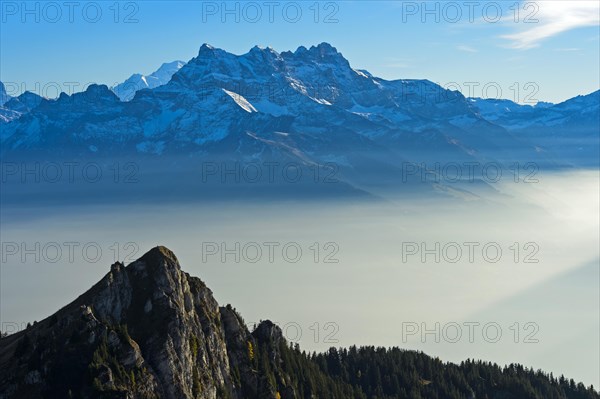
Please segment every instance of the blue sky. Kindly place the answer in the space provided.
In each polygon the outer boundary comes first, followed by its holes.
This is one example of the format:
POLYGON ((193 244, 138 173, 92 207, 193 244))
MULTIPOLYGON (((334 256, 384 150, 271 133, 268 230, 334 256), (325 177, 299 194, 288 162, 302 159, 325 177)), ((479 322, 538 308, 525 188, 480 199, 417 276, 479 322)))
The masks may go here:
POLYGON ((123 81, 134 72, 151 73, 164 62, 178 59, 186 61, 195 56, 201 44, 205 42, 237 54, 245 53, 254 45, 271 46, 280 52, 327 41, 341 51, 355 69, 366 69, 378 76, 389 79, 412 78, 432 80, 445 86, 460 89, 465 95, 507 98, 518 102, 559 101, 598 90, 600 83, 599 2, 592 0, 531 2, 523 1, 446 1, 442 2, 380 1, 301 2, 281 1, 232 2, 210 1, 109 1, 55 2, 19 2, 5 1, 1 3, 1 47, 0 78, 13 95, 25 89, 50 97, 56 96, 57 91, 77 91, 93 82, 111 85, 123 81))

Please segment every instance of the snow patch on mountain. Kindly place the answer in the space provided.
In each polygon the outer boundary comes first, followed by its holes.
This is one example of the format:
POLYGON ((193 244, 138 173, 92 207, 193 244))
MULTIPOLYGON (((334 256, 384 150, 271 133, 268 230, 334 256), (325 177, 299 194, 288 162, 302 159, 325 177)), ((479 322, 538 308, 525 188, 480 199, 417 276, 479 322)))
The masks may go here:
POLYGON ((250 113, 254 112, 258 112, 256 108, 248 101, 245 98, 239 94, 225 89, 222 89, 225 93, 231 97, 241 108, 250 113))
POLYGON ((275 116, 291 115, 287 106, 277 104, 265 98, 263 98, 258 101, 254 101, 253 104, 255 108, 259 112, 275 116))

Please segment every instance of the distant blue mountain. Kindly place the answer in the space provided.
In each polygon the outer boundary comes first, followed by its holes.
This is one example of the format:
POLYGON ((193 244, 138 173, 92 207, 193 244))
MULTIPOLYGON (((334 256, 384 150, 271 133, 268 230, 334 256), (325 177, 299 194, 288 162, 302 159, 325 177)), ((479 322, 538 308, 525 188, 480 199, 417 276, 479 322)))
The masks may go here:
POLYGON ((521 130, 532 127, 582 126, 591 125, 597 127, 600 104, 600 90, 586 95, 581 95, 570 99, 558 104, 544 103, 539 103, 534 106, 518 104, 509 100, 469 98, 474 109, 484 118, 510 130, 521 130))
POLYGON ((600 126, 600 90, 590 94, 575 97, 558 104, 552 104, 544 103, 533 106, 517 104, 509 100, 477 99, 469 99, 474 109, 484 118, 504 128, 522 140, 526 140, 535 146, 537 150, 546 152, 548 156, 570 165, 598 165, 598 161, 600 126))
POLYGON ((137 91, 144 89, 151 89, 165 84, 169 82, 171 78, 179 69, 185 65, 185 62, 181 61, 175 61, 162 64, 160 68, 149 75, 134 74, 122 83, 118 84, 110 89, 123 101, 128 101, 132 99, 137 91))

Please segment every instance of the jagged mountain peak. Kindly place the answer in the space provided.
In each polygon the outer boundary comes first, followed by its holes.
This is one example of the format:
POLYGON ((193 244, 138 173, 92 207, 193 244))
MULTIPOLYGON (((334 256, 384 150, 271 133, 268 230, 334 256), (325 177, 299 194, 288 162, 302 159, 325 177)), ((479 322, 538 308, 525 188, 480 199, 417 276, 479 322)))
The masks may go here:
MULTIPOLYGON (((120 100, 118 96, 105 84, 90 84, 85 91, 76 93, 69 95, 63 92, 59 96, 57 100, 59 104, 69 103, 76 104, 81 101, 98 106, 109 103, 118 103, 120 100)), ((53 100, 48 100, 48 102, 53 102, 53 100)))
POLYGON ((305 46, 301 45, 292 53, 295 54, 301 54, 307 52, 308 50, 305 46))
POLYGON ((26 91, 24 92, 18 96, 16 98, 22 101, 26 101, 30 99, 39 98, 44 98, 35 93, 30 91, 26 91))
POLYGON ((277 53, 277 51, 271 46, 263 46, 255 45, 248 51, 251 52, 262 52, 277 53))
POLYGON ((64 92, 61 92, 56 100, 48 99, 44 99, 49 103, 55 103, 60 104, 70 102, 74 102, 80 100, 84 100, 88 102, 93 102, 94 100, 98 100, 107 99, 119 101, 119 99, 115 93, 105 84, 99 84, 93 83, 88 86, 84 91, 71 94, 70 95, 64 92))
POLYGON ((258 45, 253 46, 247 53, 237 56, 224 50, 205 43, 200 48, 198 55, 195 60, 198 62, 219 57, 235 58, 237 59, 255 55, 268 55, 273 58, 298 58, 307 57, 317 61, 340 62, 344 64, 348 64, 348 62, 338 50, 327 42, 323 42, 312 46, 308 49, 304 46, 300 46, 295 52, 285 51, 280 53, 270 46, 262 47, 258 45))
POLYGON ((179 262, 177 258, 173 252, 164 246, 158 246, 153 248, 141 257, 137 262, 142 262, 146 265, 151 269, 158 270, 181 270, 179 262))
POLYGON ((160 245, 153 248, 143 255, 139 260, 147 262, 168 261, 173 262, 179 264, 178 260, 173 252, 165 246, 160 245))
POLYGON ((281 59, 281 55, 270 46, 265 47, 261 47, 257 45, 250 49, 248 53, 244 54, 242 57, 248 58, 249 57, 258 57, 263 60, 267 62, 274 59, 281 59))
POLYGON ((207 43, 203 43, 200 48, 198 53, 198 57, 215 56, 217 52, 218 53, 222 53, 227 52, 223 50, 215 47, 207 43))
POLYGON ((5 108, 22 113, 30 112, 30 111, 38 106, 44 98, 35 93, 29 91, 25 91, 17 97, 13 97, 7 101, 4 105, 5 108))
POLYGON ((322 54, 339 54, 336 48, 327 42, 322 42, 316 45, 312 45, 309 49, 303 45, 300 46, 292 53, 296 55, 301 55, 310 52, 322 54))
POLYGON ((88 86, 88 88, 83 93, 94 94, 109 95, 114 96, 114 93, 111 92, 107 85, 103 84, 92 84, 88 86))
POLYGON ((309 60, 318 63, 324 63, 337 65, 343 68, 349 67, 349 62, 337 49, 327 42, 323 42, 319 44, 314 45, 307 49, 305 46, 299 46, 295 52, 288 52, 282 53, 282 56, 299 61, 305 61, 309 60))
POLYGON ((200 50, 204 50, 202 49, 209 50, 214 50, 215 48, 215 47, 207 43, 204 43, 200 46, 200 50))
POLYGON ((271 64, 275 61, 281 61, 283 56, 276 51, 271 47, 254 46, 247 53, 240 56, 241 59, 252 61, 254 60, 259 63, 267 64, 271 64))
POLYGON ((329 43, 326 42, 322 42, 317 45, 310 48, 309 51, 318 51, 323 54, 323 53, 332 54, 337 54, 338 52, 336 48, 329 43))

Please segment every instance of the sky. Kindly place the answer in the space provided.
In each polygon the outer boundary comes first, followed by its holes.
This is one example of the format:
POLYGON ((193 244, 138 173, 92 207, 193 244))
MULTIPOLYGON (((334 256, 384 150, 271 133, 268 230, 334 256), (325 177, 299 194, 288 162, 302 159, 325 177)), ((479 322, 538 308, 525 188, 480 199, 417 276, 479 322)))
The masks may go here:
POLYGON ((70 93, 83 90, 91 83, 117 84, 134 73, 150 74, 163 63, 175 60, 187 61, 196 55, 201 44, 207 43, 236 54, 246 53, 253 45, 270 46, 279 52, 327 42, 336 47, 356 69, 365 69, 377 76, 388 79, 428 79, 449 88, 458 89, 467 96, 510 99, 519 103, 556 102, 598 90, 600 85, 600 6, 598 1, 428 1, 252 1, 248 2, 196 1, 76 1, 35 2, 3 1, 0 5, 0 78, 13 96, 27 90, 52 98, 62 91, 70 93))

